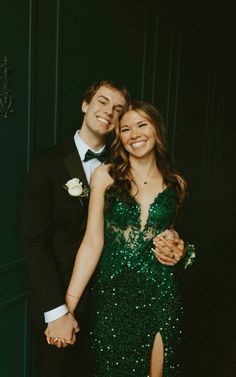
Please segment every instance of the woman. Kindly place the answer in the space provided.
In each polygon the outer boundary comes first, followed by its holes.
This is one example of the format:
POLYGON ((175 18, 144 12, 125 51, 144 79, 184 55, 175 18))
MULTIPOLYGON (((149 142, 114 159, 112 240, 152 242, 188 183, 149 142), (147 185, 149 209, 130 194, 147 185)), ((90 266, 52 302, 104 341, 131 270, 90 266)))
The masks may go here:
POLYGON ((86 285, 97 266, 93 291, 93 310, 92 319, 93 327, 91 331, 94 368, 94 377, 128 377, 132 376, 171 377, 180 375, 178 350, 181 336, 180 326, 182 311, 175 272, 175 267, 161 264, 155 256, 152 249, 152 239, 159 233, 173 225, 179 208, 183 201, 186 190, 186 184, 183 178, 176 173, 171 166, 168 157, 162 118, 158 111, 151 105, 143 102, 134 102, 129 107, 128 111, 122 115, 116 131, 117 136, 112 148, 112 163, 97 168, 92 179, 88 221, 86 233, 77 255, 71 280, 67 291, 66 300, 69 310, 73 313, 86 285))

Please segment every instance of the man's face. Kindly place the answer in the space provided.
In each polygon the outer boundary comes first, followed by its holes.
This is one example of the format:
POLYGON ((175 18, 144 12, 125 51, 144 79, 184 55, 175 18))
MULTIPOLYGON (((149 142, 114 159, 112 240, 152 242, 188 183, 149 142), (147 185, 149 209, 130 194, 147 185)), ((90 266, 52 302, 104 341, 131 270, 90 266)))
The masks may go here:
POLYGON ((82 127, 83 131, 94 135, 94 136, 103 138, 109 133, 113 130, 117 123, 119 117, 126 102, 124 97, 121 92, 116 89, 109 87, 102 86, 98 90, 92 99, 90 103, 83 102, 82 106, 82 110, 84 113, 84 119, 82 127))

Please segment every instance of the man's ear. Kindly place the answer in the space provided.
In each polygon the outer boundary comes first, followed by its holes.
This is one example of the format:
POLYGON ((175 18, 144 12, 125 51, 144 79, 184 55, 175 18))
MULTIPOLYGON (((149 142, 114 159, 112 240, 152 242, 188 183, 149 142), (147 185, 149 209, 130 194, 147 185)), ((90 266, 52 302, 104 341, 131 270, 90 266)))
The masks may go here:
POLYGON ((82 111, 85 115, 87 113, 88 105, 89 104, 85 101, 83 101, 82 104, 82 111))

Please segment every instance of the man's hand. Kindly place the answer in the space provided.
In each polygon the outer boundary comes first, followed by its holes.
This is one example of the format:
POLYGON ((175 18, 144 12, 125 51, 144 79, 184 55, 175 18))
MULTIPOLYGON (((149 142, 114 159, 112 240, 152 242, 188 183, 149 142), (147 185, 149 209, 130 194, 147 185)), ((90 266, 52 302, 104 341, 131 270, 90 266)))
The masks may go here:
POLYGON ((168 229, 161 233, 153 239, 154 248, 153 251, 156 257, 160 263, 165 265, 172 266, 174 265, 178 262, 184 257, 185 251, 184 245, 184 241, 180 239, 178 233, 172 229, 170 230, 168 229))
POLYGON ((44 333, 45 333, 47 340, 48 344, 54 345, 58 348, 63 348, 74 344, 76 340, 76 333, 79 332, 79 328, 78 323, 75 319, 71 313, 68 313, 54 321, 48 323, 48 326, 44 333))

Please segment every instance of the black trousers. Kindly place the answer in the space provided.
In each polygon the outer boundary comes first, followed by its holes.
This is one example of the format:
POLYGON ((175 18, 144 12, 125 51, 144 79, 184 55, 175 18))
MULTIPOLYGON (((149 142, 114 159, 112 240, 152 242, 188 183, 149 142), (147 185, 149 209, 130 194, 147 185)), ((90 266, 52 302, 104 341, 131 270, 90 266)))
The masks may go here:
POLYGON ((32 329, 33 331, 33 338, 35 346, 36 372, 36 377, 92 377, 91 364, 89 354, 88 328, 81 330, 74 345, 59 349, 54 346, 47 343, 44 333, 47 325, 44 323, 33 323, 32 329))

